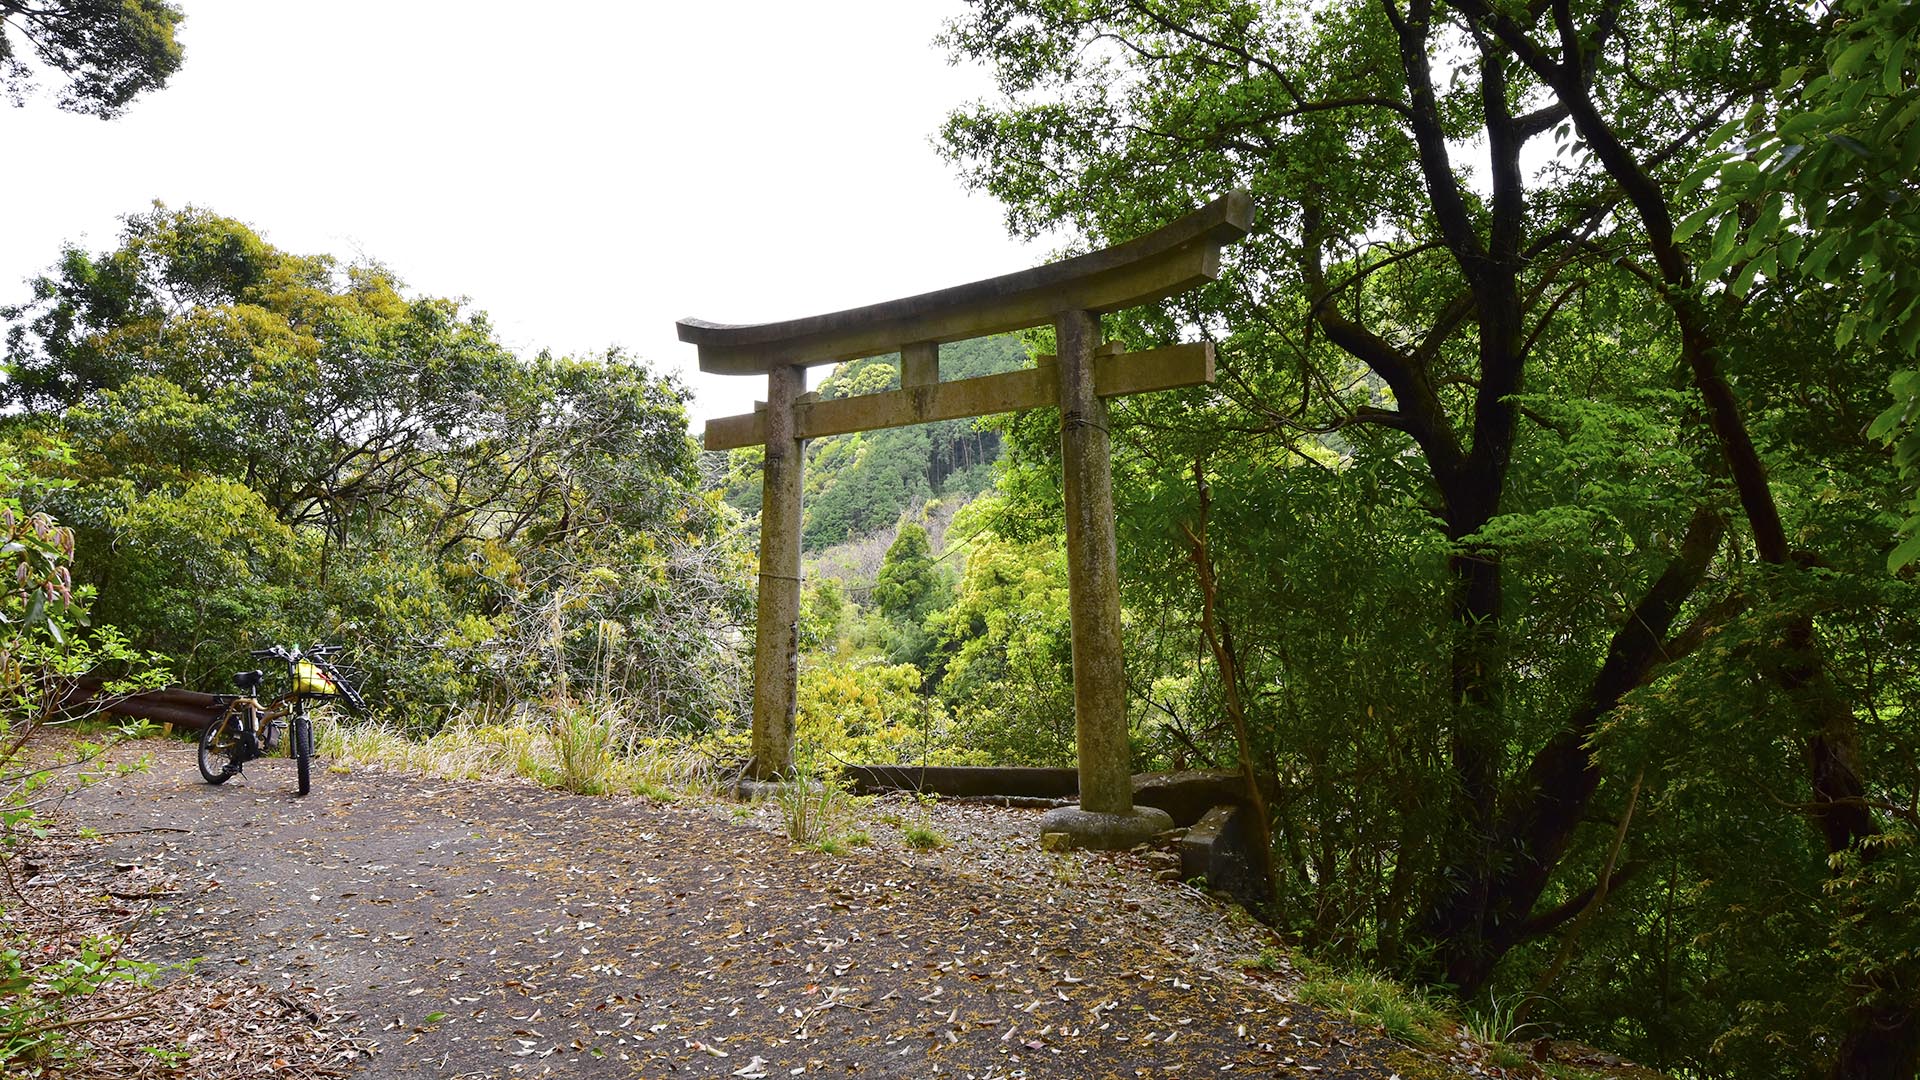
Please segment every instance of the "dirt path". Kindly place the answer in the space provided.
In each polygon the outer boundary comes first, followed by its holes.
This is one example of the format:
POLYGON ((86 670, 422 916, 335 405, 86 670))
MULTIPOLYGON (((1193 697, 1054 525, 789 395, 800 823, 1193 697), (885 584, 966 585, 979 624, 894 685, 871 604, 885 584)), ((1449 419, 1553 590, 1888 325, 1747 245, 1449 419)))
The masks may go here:
MULTIPOLYGON (((135 934, 138 946, 159 959, 203 958, 197 972, 243 973, 272 987, 313 987, 356 1014, 379 1052, 363 1065, 365 1076, 918 1076, 1031 1077, 1455 1075, 1434 1060, 1281 999, 1276 986, 1223 963, 1220 943, 1193 940, 1221 921, 1114 856, 1084 856, 1043 873, 964 847, 926 857, 883 845, 838 856, 802 851, 720 807, 660 807, 636 800, 575 797, 508 782, 458 783, 392 774, 317 775, 312 796, 294 798, 290 762, 260 762, 223 788, 203 785, 184 744, 150 740, 119 753, 153 755, 152 768, 82 789, 61 814, 110 836, 100 858, 161 865, 183 883, 175 908, 135 934)), ((1029 844, 1021 810, 972 810, 1004 830, 1005 845, 1029 844)))

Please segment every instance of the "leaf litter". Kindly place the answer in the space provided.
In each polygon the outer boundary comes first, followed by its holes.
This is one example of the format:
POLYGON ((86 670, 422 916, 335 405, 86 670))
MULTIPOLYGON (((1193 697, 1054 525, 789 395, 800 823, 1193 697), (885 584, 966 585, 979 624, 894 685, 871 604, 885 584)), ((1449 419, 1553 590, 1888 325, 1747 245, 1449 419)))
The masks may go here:
POLYGON ((1130 853, 1041 852, 1031 811, 957 804, 910 808, 951 842, 921 851, 882 823, 901 817, 876 804, 871 845, 835 856, 791 847, 770 811, 572 796, 509 780, 423 786, 417 777, 366 769, 327 778, 300 800, 272 761, 217 789, 199 783, 188 748, 149 741, 154 767, 79 790, 61 812, 70 822, 115 834, 86 852, 101 867, 166 859, 182 892, 132 922, 128 936, 143 957, 166 963, 205 957, 173 984, 207 1004, 168 1019, 177 1035, 214 1031, 211 1002, 247 986, 302 1003, 297 1022, 227 1038, 281 1043, 280 1053, 229 1072, 196 1069, 190 1075, 399 1076, 803 1076, 1104 1077, 1220 1075, 1452 1076, 1491 1072, 1470 1055, 1421 1053, 1291 1000, 1289 973, 1244 970, 1236 963, 1274 944, 1270 934, 1188 886, 1154 880, 1149 865, 1130 853), (291 1056, 303 1038, 335 1055, 330 1061, 291 1056))

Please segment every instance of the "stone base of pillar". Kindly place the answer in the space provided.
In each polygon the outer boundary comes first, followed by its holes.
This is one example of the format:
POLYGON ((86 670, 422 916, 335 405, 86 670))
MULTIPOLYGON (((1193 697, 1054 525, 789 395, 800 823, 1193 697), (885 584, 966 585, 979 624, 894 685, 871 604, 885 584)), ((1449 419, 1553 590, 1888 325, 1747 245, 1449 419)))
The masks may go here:
POLYGON ((1153 807, 1137 806, 1129 813, 1104 813, 1085 810, 1078 806, 1056 808, 1041 816, 1040 827, 1041 835, 1058 832, 1069 835, 1074 847, 1101 850, 1117 850, 1130 848, 1151 839, 1158 834, 1175 827, 1171 816, 1164 811, 1153 807))
MULTIPOLYGON (((736 782, 729 793, 735 801, 750 802, 777 800, 784 794, 792 790, 798 780, 757 780, 743 777, 736 782)), ((807 785, 808 791, 816 793, 823 789, 820 781, 810 781, 807 785)))

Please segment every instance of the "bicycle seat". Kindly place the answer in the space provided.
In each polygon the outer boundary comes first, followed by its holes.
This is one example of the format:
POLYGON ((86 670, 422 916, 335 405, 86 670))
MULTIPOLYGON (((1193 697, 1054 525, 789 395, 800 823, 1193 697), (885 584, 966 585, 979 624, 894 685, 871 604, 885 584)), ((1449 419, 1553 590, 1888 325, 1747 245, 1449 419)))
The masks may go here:
POLYGON ((251 694, 257 691, 263 679, 263 670, 253 670, 235 673, 234 682, 243 694, 251 694))

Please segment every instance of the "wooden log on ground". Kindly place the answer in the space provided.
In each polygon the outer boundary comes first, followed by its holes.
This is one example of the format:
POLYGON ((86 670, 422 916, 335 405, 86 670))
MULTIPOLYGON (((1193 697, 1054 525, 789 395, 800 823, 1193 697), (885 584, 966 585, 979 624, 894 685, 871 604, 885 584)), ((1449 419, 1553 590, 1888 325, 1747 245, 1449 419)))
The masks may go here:
POLYGON ((106 694, 100 680, 84 679, 75 682, 56 697, 55 712, 69 715, 85 711, 153 722, 196 731, 210 723, 220 712, 215 702, 231 695, 216 695, 181 687, 169 687, 126 694, 106 694))

